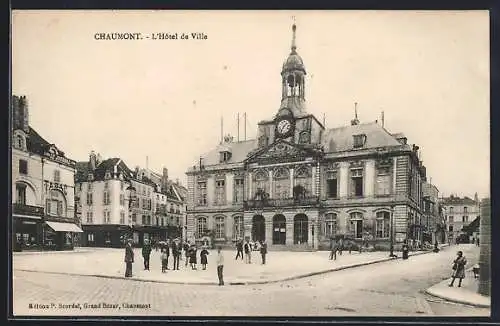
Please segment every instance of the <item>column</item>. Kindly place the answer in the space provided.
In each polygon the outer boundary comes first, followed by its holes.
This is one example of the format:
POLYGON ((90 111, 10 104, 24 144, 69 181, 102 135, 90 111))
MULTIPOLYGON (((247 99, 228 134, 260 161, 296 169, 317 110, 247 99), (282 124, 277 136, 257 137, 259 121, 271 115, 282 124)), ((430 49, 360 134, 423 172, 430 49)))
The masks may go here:
POLYGON ((348 186, 349 170, 349 166, 347 162, 341 162, 340 165, 339 173, 338 178, 340 178, 339 183, 339 197, 342 198, 346 198, 348 195, 348 186))
POLYGON ((373 160, 367 160, 365 163, 365 170, 364 191, 364 195, 368 197, 374 196, 375 171, 375 161, 373 160))
MULTIPOLYGON (((315 227, 315 222, 313 217, 312 217, 308 214, 306 214, 308 218, 308 240, 307 242, 308 246, 312 246, 313 242, 315 243, 316 246, 316 239, 313 241, 313 227, 315 227)), ((315 235, 317 233, 315 232, 314 232, 315 235)))
POLYGON ((250 171, 247 175, 248 181, 247 179, 248 184, 247 188, 248 192, 247 195, 247 199, 251 199, 253 198, 253 194, 252 187, 253 187, 252 180, 253 176, 252 178, 253 173, 251 172, 250 171))
POLYGON ((269 196, 270 198, 274 198, 273 189, 273 171, 271 168, 268 173, 269 173, 269 196))
POLYGON ((293 222, 293 213, 285 213, 286 223, 286 239, 285 244, 288 245, 293 245, 294 241, 293 240, 294 223, 293 222))
POLYGON ((290 198, 293 198, 293 194, 294 180, 294 168, 290 168, 289 172, 290 174, 290 198))
POLYGON ((314 197, 316 194, 316 168, 317 167, 313 166, 311 168, 311 193, 314 197))
POLYGON ((268 245, 271 244, 272 244, 273 226, 273 222, 272 224, 273 218, 273 216, 269 215, 264 215, 265 221, 265 239, 268 245))

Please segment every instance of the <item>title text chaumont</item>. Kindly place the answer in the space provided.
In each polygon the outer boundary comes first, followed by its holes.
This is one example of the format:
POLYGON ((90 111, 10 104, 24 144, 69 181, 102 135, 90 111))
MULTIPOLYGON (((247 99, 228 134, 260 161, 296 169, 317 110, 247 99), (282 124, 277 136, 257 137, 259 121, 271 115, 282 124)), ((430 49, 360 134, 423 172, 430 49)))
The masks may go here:
POLYGON ((199 32, 181 33, 173 32, 175 33, 165 32, 148 33, 134 32, 114 32, 108 33, 102 32, 98 32, 93 34, 94 40, 130 40, 134 41, 141 40, 189 40, 187 39, 196 40, 205 40, 209 37, 204 33, 199 32))

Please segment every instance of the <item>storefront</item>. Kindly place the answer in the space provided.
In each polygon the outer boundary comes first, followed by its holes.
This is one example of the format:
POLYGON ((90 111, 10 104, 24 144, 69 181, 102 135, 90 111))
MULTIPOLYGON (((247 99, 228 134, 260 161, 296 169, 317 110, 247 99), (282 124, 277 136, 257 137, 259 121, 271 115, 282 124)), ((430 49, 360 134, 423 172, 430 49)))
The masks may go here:
POLYGON ((46 249, 57 250, 73 250, 74 246, 74 234, 83 232, 76 224, 70 223, 56 222, 50 221, 46 221, 43 228, 44 246, 46 249))
POLYGON ((14 239, 13 243, 15 251, 30 250, 41 250, 42 238, 42 229, 43 225, 41 217, 33 216, 13 215, 13 233, 14 239))

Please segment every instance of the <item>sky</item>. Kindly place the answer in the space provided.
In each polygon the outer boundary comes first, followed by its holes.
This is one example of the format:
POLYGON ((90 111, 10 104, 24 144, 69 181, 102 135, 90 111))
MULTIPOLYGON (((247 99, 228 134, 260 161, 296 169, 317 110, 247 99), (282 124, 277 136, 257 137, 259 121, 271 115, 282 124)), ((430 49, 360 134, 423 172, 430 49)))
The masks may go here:
POLYGON ((12 22, 12 92, 16 95, 26 95, 29 103, 31 126, 73 160, 86 162, 92 149, 104 158, 121 157, 130 168, 147 166, 158 172, 167 166, 171 178, 185 183, 187 169, 197 162, 198 156, 219 145, 222 116, 224 134, 230 133, 237 139, 237 116, 240 115, 240 140, 243 140, 243 113, 247 114, 246 139, 255 138, 258 121, 272 118, 279 108, 281 96, 281 67, 290 51, 292 22, 297 23, 296 48, 306 67, 306 98, 308 110, 321 121, 325 113, 327 129, 349 124, 354 114, 354 102, 358 102, 358 117, 361 122, 374 122, 384 110, 386 130, 393 133, 404 132, 410 144, 419 145, 429 180, 438 187, 441 195, 489 196, 490 183, 489 86, 489 17, 486 11, 152 11, 14 11, 12 22), (142 33, 143 40, 95 40, 95 33, 142 33), (177 33, 178 39, 153 40, 150 35, 156 33, 177 33), (181 39, 182 33, 204 33, 207 39, 181 39))

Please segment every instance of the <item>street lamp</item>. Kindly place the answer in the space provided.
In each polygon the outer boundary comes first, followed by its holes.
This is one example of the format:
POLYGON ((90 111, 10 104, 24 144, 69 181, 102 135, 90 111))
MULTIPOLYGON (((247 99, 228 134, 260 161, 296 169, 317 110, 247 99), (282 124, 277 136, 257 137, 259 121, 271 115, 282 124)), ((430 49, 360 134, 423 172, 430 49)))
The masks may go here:
POLYGON ((128 225, 130 230, 130 239, 133 235, 133 222, 131 218, 132 212, 132 206, 135 201, 136 197, 136 189, 131 183, 126 189, 128 199, 129 203, 128 202, 129 216, 129 221, 128 225))
POLYGON ((390 225, 390 254, 389 256, 390 258, 397 257, 394 253, 394 212, 394 206, 391 206, 390 225))

